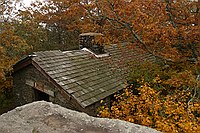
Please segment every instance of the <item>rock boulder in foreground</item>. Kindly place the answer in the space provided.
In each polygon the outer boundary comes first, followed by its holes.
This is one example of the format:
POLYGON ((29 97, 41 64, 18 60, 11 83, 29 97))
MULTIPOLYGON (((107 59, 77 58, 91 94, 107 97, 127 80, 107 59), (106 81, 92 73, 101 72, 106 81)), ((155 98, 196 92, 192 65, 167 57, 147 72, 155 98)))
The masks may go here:
POLYGON ((74 111, 64 108, 58 105, 43 101, 39 101, 22 106, 15 109, 11 111, 0 116, 0 133, 161 133, 153 129, 135 124, 119 120, 115 120, 104 118, 97 118, 89 116, 87 114, 74 111))

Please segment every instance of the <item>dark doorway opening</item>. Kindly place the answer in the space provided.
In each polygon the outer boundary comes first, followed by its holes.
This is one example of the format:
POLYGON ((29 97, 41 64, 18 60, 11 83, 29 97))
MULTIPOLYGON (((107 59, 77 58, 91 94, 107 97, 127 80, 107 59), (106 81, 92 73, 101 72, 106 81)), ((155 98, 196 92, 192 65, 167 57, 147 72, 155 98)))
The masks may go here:
POLYGON ((43 100, 49 102, 49 95, 43 92, 36 89, 34 89, 35 99, 35 101, 39 101, 43 100))

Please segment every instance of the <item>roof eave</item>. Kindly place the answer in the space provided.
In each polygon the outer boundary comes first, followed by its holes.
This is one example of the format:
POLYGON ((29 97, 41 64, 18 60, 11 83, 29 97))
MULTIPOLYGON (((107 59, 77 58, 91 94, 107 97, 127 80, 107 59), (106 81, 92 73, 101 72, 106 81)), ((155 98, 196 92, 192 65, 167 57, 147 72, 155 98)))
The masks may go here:
POLYGON ((70 101, 72 97, 78 104, 79 105, 83 108, 86 108, 87 106, 82 105, 77 99, 72 96, 67 92, 65 91, 63 87, 58 84, 53 78, 52 80, 52 77, 45 72, 39 65, 38 63, 33 60, 31 64, 39 71, 47 78, 49 82, 50 82, 58 88, 59 88, 59 89, 61 93, 61 95, 62 93, 64 97, 69 101, 70 101))
POLYGON ((30 55, 20 60, 15 64, 13 66, 14 73, 29 65, 32 63, 32 58, 36 56, 37 55, 30 55))

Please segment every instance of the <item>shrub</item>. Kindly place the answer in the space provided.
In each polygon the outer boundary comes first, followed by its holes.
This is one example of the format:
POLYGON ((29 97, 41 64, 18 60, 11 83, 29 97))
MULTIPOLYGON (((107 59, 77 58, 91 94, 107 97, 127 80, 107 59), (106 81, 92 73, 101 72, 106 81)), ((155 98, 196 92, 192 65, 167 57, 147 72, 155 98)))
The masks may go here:
POLYGON ((123 89, 125 90, 121 93, 115 94, 115 99, 112 103, 111 108, 105 106, 101 106, 99 110, 99 116, 104 117, 115 118, 147 126, 154 128, 163 132, 175 133, 176 132, 195 132, 200 131, 200 109, 199 94, 200 82, 197 77, 198 72, 194 70, 196 63, 190 66, 184 67, 176 65, 176 66, 171 65, 166 68, 161 67, 157 65, 145 63, 140 66, 138 64, 136 70, 131 73, 131 79, 128 86, 123 89))

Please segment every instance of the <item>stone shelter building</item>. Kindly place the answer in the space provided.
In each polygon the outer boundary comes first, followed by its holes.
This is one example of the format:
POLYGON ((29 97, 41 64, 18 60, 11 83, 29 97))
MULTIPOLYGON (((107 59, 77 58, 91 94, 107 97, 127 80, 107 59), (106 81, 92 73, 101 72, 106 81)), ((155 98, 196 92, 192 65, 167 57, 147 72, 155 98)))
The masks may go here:
MULTIPOLYGON (((14 65, 14 72, 13 76, 14 80, 14 85, 13 90, 15 97, 16 106, 22 105, 28 103, 35 101, 42 100, 49 101, 60 105, 64 107, 86 113, 90 115, 96 115, 97 108, 100 106, 100 101, 103 100, 109 105, 110 100, 115 93, 123 89, 125 84, 124 84, 129 74, 129 62, 136 60, 138 61, 151 60, 155 60, 155 57, 151 55, 146 53, 140 49, 127 44, 126 43, 104 47, 95 46, 92 48, 87 44, 91 42, 81 40, 83 41, 79 43, 82 43, 81 49, 77 50, 67 51, 54 50, 50 51, 41 51, 35 52, 21 60, 14 65), (98 48, 102 49, 97 52, 98 48)), ((79 36, 87 39, 96 35, 92 33, 82 34, 79 36)))

